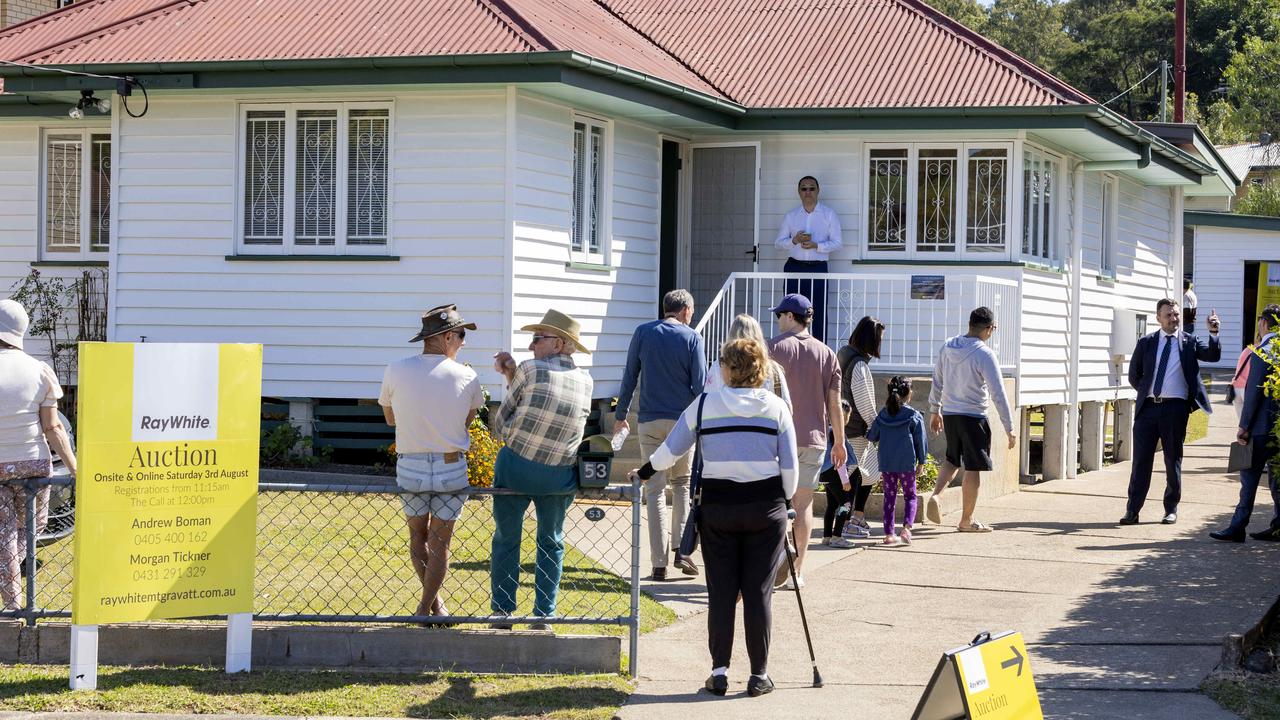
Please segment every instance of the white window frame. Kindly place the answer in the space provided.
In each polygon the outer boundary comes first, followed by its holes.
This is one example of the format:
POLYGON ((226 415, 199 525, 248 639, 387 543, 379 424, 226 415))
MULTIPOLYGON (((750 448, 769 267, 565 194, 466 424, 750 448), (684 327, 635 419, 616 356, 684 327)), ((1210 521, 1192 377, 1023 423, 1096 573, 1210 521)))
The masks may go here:
POLYGON ((395 120, 394 103, 389 101, 363 102, 241 103, 237 115, 236 149, 237 165, 235 231, 235 250, 238 255, 362 255, 381 256, 394 254, 394 154, 395 120), (308 110, 336 111, 337 137, 335 164, 335 236, 333 245, 298 245, 296 234, 297 114, 308 110), (386 239, 385 244, 349 244, 347 235, 348 223, 349 113, 353 110, 381 110, 387 113, 387 154, 385 211, 386 239), (247 161, 245 146, 249 112, 285 112, 283 175, 284 200, 282 204, 283 240, 280 244, 246 243, 244 222, 247 161))
POLYGON ((608 266, 612 257, 613 122, 608 119, 574 112, 570 129, 570 198, 569 251, 571 261, 586 264, 608 266), (597 211, 597 248, 591 251, 589 241, 585 241, 582 248, 575 248, 574 223, 578 210, 573 199, 576 193, 576 169, 573 165, 574 159, 573 135, 580 123, 584 125, 584 130, 588 139, 593 128, 599 128, 602 136, 601 157, 596 176, 592 176, 589 161, 585 168, 582 196, 587 203, 583 211, 584 218, 589 216, 596 201, 589 192, 593 181, 598 182, 600 207, 597 211))
POLYGON ((1099 235, 1100 251, 1099 272, 1101 276, 1114 279, 1116 275, 1116 257, 1118 234, 1119 178, 1113 175, 1105 174, 1100 177, 1100 231, 1099 235))
POLYGON ((108 173, 106 205, 109 214, 112 208, 111 194, 114 189, 111 184, 110 164, 111 160, 110 146, 115 142, 110 127, 44 128, 40 134, 38 215, 39 224, 37 257, 44 261, 93 262, 107 261, 113 239, 109 215, 106 226, 107 244, 94 246, 91 241, 91 232, 93 224, 93 149, 95 136, 105 136, 108 144, 108 173), (49 184, 48 169, 50 136, 79 136, 80 148, 80 175, 78 231, 79 249, 72 251, 68 250, 50 251, 48 244, 48 200, 49 184))
POLYGON ((1014 144, 1006 141, 962 142, 877 142, 864 143, 862 173, 863 195, 861 204, 863 239, 862 250, 866 259, 969 261, 1007 261, 1014 249, 1013 206, 1014 144), (971 250, 967 244, 969 172, 968 153, 974 150, 1004 150, 1006 163, 1005 182, 1004 224, 1007 229, 1004 248, 998 251, 971 250), (955 249, 950 251, 919 250, 919 163, 921 150, 953 150, 956 154, 955 204, 954 227, 955 249), (874 150, 906 150, 906 250, 872 250, 870 242, 871 224, 870 206, 872 193, 870 178, 871 155, 874 150))
POLYGON ((1065 159, 1062 155, 1028 143, 1024 143, 1016 174, 1018 181, 1016 186, 1018 200, 1021 205, 1021 221, 1017 231, 1017 241, 1016 250, 1024 261, 1057 268, 1061 263, 1061 244, 1058 239, 1062 225, 1062 210, 1067 190, 1065 183, 1065 159), (1047 231, 1048 255, 1045 256, 1024 252, 1023 247, 1031 210, 1024 201, 1026 197, 1025 187, 1026 165, 1029 155, 1034 157, 1046 166, 1051 166, 1053 171, 1051 194, 1048 207, 1049 227, 1047 231))

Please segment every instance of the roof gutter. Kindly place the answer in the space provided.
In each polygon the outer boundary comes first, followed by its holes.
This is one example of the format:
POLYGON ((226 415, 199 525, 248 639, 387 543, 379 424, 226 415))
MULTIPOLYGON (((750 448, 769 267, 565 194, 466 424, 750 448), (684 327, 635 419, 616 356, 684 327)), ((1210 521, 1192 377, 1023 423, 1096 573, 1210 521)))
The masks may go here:
MULTIPOLYGON (((435 69, 448 68, 556 67, 572 69, 648 90, 658 94, 735 117, 745 114, 746 108, 731 101, 701 92, 643 73, 573 51, 362 58, 283 59, 274 60, 56 65, 41 66, 102 75, 126 75, 135 76, 181 74, 307 71, 435 69)), ((0 77, 48 79, 56 73, 20 67, 0 66, 0 77)), ((101 80, 102 87, 114 87, 113 81, 101 80)), ((79 78, 81 88, 90 85, 85 78, 79 78)))
POLYGON ((1135 170, 1144 169, 1150 165, 1152 157, 1152 147, 1150 143, 1142 143, 1139 148, 1139 158, 1131 160, 1084 161, 1083 168, 1086 172, 1102 171, 1135 170))

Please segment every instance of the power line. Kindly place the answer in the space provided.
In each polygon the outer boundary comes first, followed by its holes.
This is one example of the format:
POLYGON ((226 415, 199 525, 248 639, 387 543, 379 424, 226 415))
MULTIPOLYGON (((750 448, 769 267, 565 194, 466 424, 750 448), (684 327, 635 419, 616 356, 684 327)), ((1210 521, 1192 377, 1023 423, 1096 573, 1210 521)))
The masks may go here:
POLYGON ((1132 86, 1103 103, 1102 106, 1106 106, 1137 88, 1154 75, 1161 71, 1161 66, 1158 66, 1132 86))
POLYGON ((36 65, 15 61, 0 59, 0 65, 5 65, 29 69, 60 73, 73 76, 87 77, 120 81, 129 81, 129 78, 121 76, 109 75, 105 75, 64 69, 56 67, 36 65))

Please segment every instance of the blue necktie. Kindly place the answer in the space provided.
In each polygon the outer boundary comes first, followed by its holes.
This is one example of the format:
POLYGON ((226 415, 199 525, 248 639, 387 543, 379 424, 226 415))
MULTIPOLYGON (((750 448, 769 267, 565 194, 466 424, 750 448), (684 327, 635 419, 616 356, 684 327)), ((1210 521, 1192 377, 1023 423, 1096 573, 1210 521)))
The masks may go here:
POLYGON ((1161 392, 1166 372, 1168 359, 1171 353, 1173 336, 1166 336, 1166 342, 1158 360, 1158 366, 1155 378, 1153 392, 1153 396, 1158 398, 1161 396, 1161 392))

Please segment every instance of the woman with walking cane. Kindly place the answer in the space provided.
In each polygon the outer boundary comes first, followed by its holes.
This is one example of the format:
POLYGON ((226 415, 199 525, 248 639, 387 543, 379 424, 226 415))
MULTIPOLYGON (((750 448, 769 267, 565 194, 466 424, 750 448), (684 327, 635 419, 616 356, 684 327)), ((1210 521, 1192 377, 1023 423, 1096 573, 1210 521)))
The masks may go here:
POLYGON ((713 671, 704 684, 709 693, 722 696, 727 692, 737 598, 742 595, 745 635, 751 670, 746 692, 753 697, 772 692, 774 685, 767 672, 771 624, 772 580, 783 558, 788 502, 798 485, 796 442, 790 411, 782 400, 762 387, 770 364, 760 344, 744 338, 725 343, 719 360, 724 386, 703 395, 686 409, 664 442, 643 467, 631 472, 643 479, 666 468, 696 444, 694 478, 699 483, 697 525, 701 537, 708 594, 708 634, 713 671))

